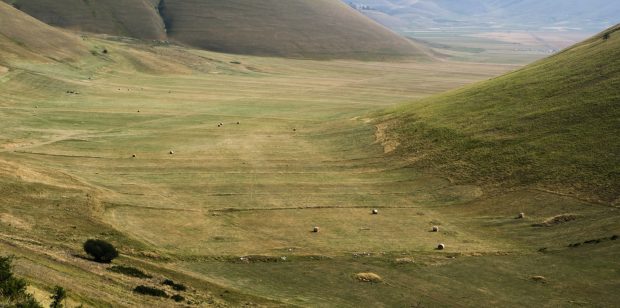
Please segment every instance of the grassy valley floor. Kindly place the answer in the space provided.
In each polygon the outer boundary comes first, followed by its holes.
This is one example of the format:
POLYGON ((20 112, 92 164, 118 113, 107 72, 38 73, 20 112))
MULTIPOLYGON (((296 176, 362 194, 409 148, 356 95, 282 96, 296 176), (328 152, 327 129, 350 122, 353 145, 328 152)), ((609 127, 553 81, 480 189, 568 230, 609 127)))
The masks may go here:
POLYGON ((66 287, 73 302, 96 306, 173 305, 172 300, 159 300, 131 294, 132 287, 170 277, 191 286, 185 296, 199 304, 240 306, 249 303, 268 306, 503 306, 612 306, 619 298, 610 291, 618 288, 619 251, 613 235, 620 234, 617 209, 536 190, 497 191, 488 187, 456 184, 438 174, 410 168, 411 161, 384 155, 398 145, 382 138, 382 129, 373 125, 369 116, 373 111, 502 74, 516 67, 449 62, 419 63, 290 60, 226 55, 169 46, 147 46, 121 40, 85 39, 94 54, 78 63, 52 64, 13 61, 0 76, 0 251, 19 256, 16 270, 43 292, 57 283, 66 287), (114 263, 140 267, 156 277, 149 280, 121 276, 79 257, 82 242, 93 237, 106 239, 118 245, 123 256, 114 263), (359 282, 356 273, 373 272, 383 278, 381 283, 359 282), (571 214, 575 219, 557 222, 552 217, 571 214), (434 249, 440 242, 447 246, 442 252, 434 249), (526 212, 526 219, 514 219, 519 212, 526 212), (440 226, 440 232, 430 232, 432 226, 440 226))

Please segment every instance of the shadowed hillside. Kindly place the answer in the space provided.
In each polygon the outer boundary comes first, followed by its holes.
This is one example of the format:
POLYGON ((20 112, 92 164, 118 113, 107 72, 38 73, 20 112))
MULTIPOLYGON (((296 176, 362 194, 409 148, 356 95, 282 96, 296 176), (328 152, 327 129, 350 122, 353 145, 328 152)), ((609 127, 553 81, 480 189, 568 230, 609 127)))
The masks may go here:
POLYGON ((162 2, 162 14, 168 26, 168 34, 174 39, 199 47, 218 51, 247 54, 304 57, 344 57, 367 58, 413 56, 424 57, 424 54, 409 41, 376 24, 339 1, 329 0, 298 0, 288 1, 270 0, 257 2, 240 0, 226 1, 166 0, 162 2))
POLYGON ((606 203, 617 203, 620 195, 620 158, 617 154, 620 150, 620 133, 618 123, 620 116, 620 26, 616 26, 588 40, 551 57, 528 66, 516 72, 492 80, 400 107, 385 120, 390 136, 401 143, 399 154, 418 158, 416 164, 449 175, 458 181, 515 186, 526 185, 606 203))
POLYGON ((21 10, 51 25, 83 31, 134 37, 144 39, 170 39, 204 49, 229 53, 306 58, 346 58, 369 59, 396 58, 427 58, 426 52, 415 43, 394 33, 364 16, 338 0, 299 0, 281 1, 277 0, 257 1, 240 0, 222 1, 178 0, 135 0, 93 1, 71 0, 5 0, 21 10))
POLYGON ((87 50, 77 36, 69 35, 47 25, 25 14, 18 11, 9 5, 0 2, 0 60, 5 62, 14 59, 31 59, 43 60, 50 58, 55 60, 74 59, 79 56, 87 54, 87 50))

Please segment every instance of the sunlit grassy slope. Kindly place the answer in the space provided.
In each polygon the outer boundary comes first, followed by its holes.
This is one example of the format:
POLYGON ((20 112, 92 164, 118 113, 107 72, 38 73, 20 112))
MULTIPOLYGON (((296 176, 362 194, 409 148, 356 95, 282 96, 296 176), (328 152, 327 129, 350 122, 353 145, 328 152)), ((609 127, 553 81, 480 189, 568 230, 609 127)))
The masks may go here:
POLYGON ((111 0, 101 1, 69 0, 3 0, 6 2, 44 22, 55 26, 68 28, 73 30, 133 37, 148 39, 165 39, 166 35, 163 21, 159 15, 157 8, 158 1, 152 0, 111 0))
POLYGON ((616 26, 588 40, 547 59, 537 62, 511 74, 397 108, 388 117, 390 135, 401 143, 399 154, 416 158, 415 164, 446 174, 460 182, 479 183, 512 187, 525 185, 605 203, 617 203, 620 195, 620 127, 620 38, 620 27, 616 26))
POLYGON ((314 61, 227 55, 162 44, 146 44, 127 39, 108 40, 86 35, 78 40, 90 52, 72 59, 42 61, 30 55, 2 58, 0 72, 0 253, 17 255, 15 274, 30 280, 39 299, 46 299, 55 284, 67 288, 71 306, 158 307, 191 306, 433 307, 438 306, 614 306, 618 301, 620 251, 616 235, 620 235, 619 209, 525 187, 494 190, 485 185, 455 183, 438 172, 411 165, 418 157, 385 154, 394 147, 383 125, 376 126, 368 114, 406 101, 424 97, 504 73, 513 67, 457 63, 314 61), (127 277, 84 259, 81 244, 90 237, 111 241, 122 254, 113 264, 136 266, 154 277, 149 279, 127 277), (177 292, 160 284, 167 277, 190 287, 182 296, 192 301, 180 303, 138 295, 130 290, 141 284, 162 288, 171 295, 177 292), (355 274, 363 272, 380 275, 384 282, 373 284, 357 281, 355 274), (434 250, 438 243, 445 243, 446 250, 434 250), (527 213, 525 219, 514 219, 519 212, 527 213), (429 232, 435 224, 441 232, 429 232), (319 225, 320 233, 310 232, 319 225))
POLYGON ((87 48, 82 44, 80 39, 76 36, 67 34, 43 23, 27 15, 21 13, 15 9, 4 3, 0 2, 0 64, 19 59, 24 60, 48 61, 53 60, 61 61, 64 60, 76 60, 80 57, 88 54, 87 48))

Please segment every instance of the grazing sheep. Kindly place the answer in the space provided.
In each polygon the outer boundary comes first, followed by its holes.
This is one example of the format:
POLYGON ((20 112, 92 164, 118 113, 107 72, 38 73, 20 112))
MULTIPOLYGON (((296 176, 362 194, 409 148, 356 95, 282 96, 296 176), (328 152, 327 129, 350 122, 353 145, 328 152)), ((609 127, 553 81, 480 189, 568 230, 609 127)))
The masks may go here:
POLYGON ((444 250, 445 248, 445 244, 441 243, 439 245, 438 243, 437 250, 444 250))
POLYGON ((313 232, 315 233, 318 233, 320 230, 318 226, 316 226, 313 228, 313 232))
POLYGON ((437 226, 433 226, 432 228, 432 232, 439 232, 439 227, 437 226))
POLYGON ((517 218, 519 219, 523 219, 525 216, 526 215, 522 212, 520 213, 519 213, 517 218))

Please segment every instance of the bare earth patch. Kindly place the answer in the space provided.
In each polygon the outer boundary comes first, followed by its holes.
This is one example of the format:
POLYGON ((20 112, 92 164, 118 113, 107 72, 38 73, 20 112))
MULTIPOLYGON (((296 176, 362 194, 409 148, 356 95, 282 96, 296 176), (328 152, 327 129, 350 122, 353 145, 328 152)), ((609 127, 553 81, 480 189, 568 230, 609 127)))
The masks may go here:
POLYGON ((388 126, 386 123, 381 123, 383 124, 376 125, 376 129, 375 136, 376 143, 380 143, 383 147, 386 154, 392 152, 397 149, 397 148, 400 144, 398 141, 393 139, 389 139, 386 133, 388 126))
POLYGON ((558 215, 547 219, 541 223, 535 224, 532 226, 539 227, 549 227, 569 222, 578 219, 579 217, 578 215, 570 214, 561 214, 563 215, 558 215))
POLYGON ((3 224, 20 229, 25 230, 31 230, 32 228, 31 224, 28 223, 10 214, 6 213, 0 213, 0 222, 3 224))

